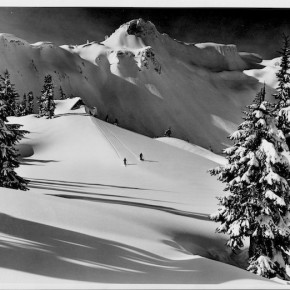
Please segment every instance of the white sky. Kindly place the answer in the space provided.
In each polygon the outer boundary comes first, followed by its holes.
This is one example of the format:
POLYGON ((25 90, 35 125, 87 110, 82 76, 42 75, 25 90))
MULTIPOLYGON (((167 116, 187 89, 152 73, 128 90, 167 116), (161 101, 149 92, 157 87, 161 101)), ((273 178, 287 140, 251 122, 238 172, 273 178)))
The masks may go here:
POLYGON ((108 0, 104 1, 96 0, 98 1, 90 0, 45 0, 28 0, 30 1, 22 0, 9 0, 6 4, 1 3, 2 8, 5 6, 10 7, 14 6, 29 7, 39 7, 44 6, 49 7, 53 6, 70 7, 127 7, 247 7, 252 8, 256 7, 283 8, 290 8, 290 1, 288 0, 220 0, 163 0, 165 1, 157 0, 148 0, 144 1, 128 0, 108 0))

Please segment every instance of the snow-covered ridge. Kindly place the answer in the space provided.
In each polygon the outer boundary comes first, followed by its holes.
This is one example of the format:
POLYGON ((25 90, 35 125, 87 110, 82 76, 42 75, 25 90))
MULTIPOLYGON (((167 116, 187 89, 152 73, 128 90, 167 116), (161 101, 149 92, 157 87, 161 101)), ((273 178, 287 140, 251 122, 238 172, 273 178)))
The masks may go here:
POLYGON ((227 124, 219 126, 212 116, 231 124, 240 123, 241 109, 248 104, 260 86, 257 80, 242 73, 243 69, 256 67, 260 59, 256 55, 245 53, 241 57, 236 47, 210 43, 186 45, 158 32, 153 23, 140 20, 133 20, 121 26, 110 36, 100 43, 91 40, 82 45, 64 45, 59 47, 49 42, 39 42, 31 44, 12 35, 2 34, 0 38, 0 66, 3 72, 7 68, 11 75, 11 79, 20 96, 32 90, 36 98, 40 94, 45 75, 51 74, 54 85, 55 100, 60 98, 60 85, 68 98, 79 97, 90 107, 97 107, 100 118, 104 119, 108 115, 112 118, 118 118, 124 128, 152 137, 162 136, 165 129, 172 125, 175 137, 182 139, 189 139, 191 143, 207 148, 211 145, 216 152, 220 152, 229 132, 227 124))
POLYGON ((272 88, 276 88, 278 85, 278 81, 276 75, 279 69, 281 60, 281 57, 278 57, 271 60, 264 60, 261 62, 262 68, 260 69, 256 69, 246 70, 245 73, 246 74, 253 77, 257 79, 262 83, 264 83, 272 88))
MULTIPOLYGON (((118 48, 126 47, 128 49, 139 49, 146 46, 151 46, 157 55, 161 54, 165 52, 175 56, 177 55, 182 58, 190 59, 191 63, 198 66, 204 66, 208 69, 215 71, 228 70, 242 70, 257 67, 257 64, 262 60, 256 53, 254 57, 245 57, 245 53, 240 55, 235 45, 231 44, 230 45, 222 44, 208 43, 190 44, 170 38, 169 35, 158 32, 155 26, 152 22, 141 19, 135 19, 124 24, 102 43, 109 47, 117 49, 118 48)), ((249 52, 248 55, 252 55, 249 52)))
POLYGON ((229 45, 222 44, 212 43, 208 42, 210 43, 197 43, 196 46, 200 48, 207 48, 211 47, 215 49, 221 54, 225 56, 228 55, 236 56, 238 54, 238 50, 236 46, 237 45, 231 44, 227 44, 229 45))
POLYGON ((47 41, 39 41, 30 45, 32 46, 36 46, 36 47, 40 46, 49 45, 54 45, 53 42, 47 41))

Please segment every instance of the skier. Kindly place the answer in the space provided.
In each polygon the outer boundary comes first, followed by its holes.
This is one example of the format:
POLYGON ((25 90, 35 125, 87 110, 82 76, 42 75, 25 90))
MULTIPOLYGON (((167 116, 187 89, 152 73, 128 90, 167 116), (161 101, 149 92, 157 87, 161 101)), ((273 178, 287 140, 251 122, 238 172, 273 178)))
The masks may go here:
POLYGON ((167 137, 171 137, 172 131, 171 132, 171 127, 170 127, 165 131, 164 136, 167 137))
POLYGON ((109 122, 109 116, 108 113, 105 119, 106 122, 109 122))
POLYGON ((125 157, 123 161, 124 162, 124 166, 128 165, 127 164, 127 159, 125 157))
POLYGON ((141 161, 144 161, 143 156, 143 154, 141 152, 139 156, 141 161))

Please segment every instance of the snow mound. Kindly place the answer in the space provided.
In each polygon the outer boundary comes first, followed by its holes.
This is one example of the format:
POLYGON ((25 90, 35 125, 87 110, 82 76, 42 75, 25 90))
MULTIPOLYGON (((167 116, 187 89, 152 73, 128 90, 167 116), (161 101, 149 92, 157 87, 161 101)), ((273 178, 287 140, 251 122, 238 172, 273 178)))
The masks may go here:
MULTIPOLYGON (((70 113, 71 113, 74 106, 80 101, 81 101, 81 98, 77 97, 74 98, 73 98, 62 100, 55 100, 56 107, 55 110, 55 115, 70 113)), ((72 111, 75 113, 85 113, 85 110, 83 106, 82 108, 75 110, 72 111)))
POLYGON ((170 137, 162 137, 155 139, 157 140, 186 151, 193 153, 208 159, 219 164, 224 165, 227 163, 227 159, 223 157, 217 154, 216 154, 209 150, 207 150, 201 147, 179 139, 170 137))

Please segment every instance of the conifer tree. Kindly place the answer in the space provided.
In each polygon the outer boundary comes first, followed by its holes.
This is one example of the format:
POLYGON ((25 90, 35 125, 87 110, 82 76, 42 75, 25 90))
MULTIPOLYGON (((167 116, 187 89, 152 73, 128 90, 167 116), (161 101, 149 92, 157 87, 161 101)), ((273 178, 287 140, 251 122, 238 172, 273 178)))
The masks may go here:
POLYGON ((63 100, 67 98, 66 94, 64 93, 62 88, 60 85, 59 91, 60 95, 60 99, 63 100))
POLYGON ((33 93, 31 90, 28 94, 28 99, 27 110, 27 114, 33 114, 34 102, 34 98, 33 93))
POLYGON ((290 54, 289 41, 289 37, 284 34, 282 35, 284 44, 283 47, 279 53, 281 56, 280 68, 276 75, 278 81, 277 94, 274 94, 274 96, 278 101, 275 110, 278 111, 282 108, 286 107, 290 105, 290 74, 289 70, 290 66, 290 54))
POLYGON ((17 108, 18 114, 15 115, 25 116, 27 113, 27 98, 25 93, 23 96, 23 98, 22 102, 18 105, 18 110, 17 108))
POLYGON ((290 56, 289 37, 284 34, 282 35, 284 44, 283 47, 279 53, 281 56, 280 68, 276 75, 278 81, 277 94, 273 95, 277 100, 274 111, 277 116, 278 123, 277 125, 279 129, 281 129, 286 137, 290 131, 290 125, 286 117, 283 113, 283 108, 290 106, 290 70, 289 72, 290 66, 290 56))
POLYGON ((11 83, 10 79, 10 75, 7 69, 6 71, 5 69, 4 76, 1 76, 2 87, 1 90, 3 90, 3 97, 4 97, 7 104, 6 111, 7 109, 7 116, 15 116, 16 114, 17 104, 16 106, 16 101, 19 97, 14 88, 14 84, 11 83))
POLYGON ((38 101, 39 105, 39 116, 47 116, 48 119, 51 119, 54 115, 55 106, 54 99, 54 94, 53 89, 52 78, 50 75, 46 75, 48 76, 45 76, 44 84, 43 88, 41 92, 42 93, 38 101))
POLYGON ((14 113, 13 116, 21 116, 21 113, 20 113, 22 105, 16 102, 14 110, 13 109, 14 113))
POLYGON ((210 215, 212 219, 221 223, 216 232, 229 234, 227 245, 234 250, 240 249, 243 245, 243 240, 248 236, 250 241, 249 252, 249 271, 268 278, 278 276, 284 279, 288 279, 285 266, 290 264, 289 254, 290 250, 289 228, 290 224, 290 165, 288 160, 282 153, 288 148, 285 142, 285 138, 281 130, 277 129, 277 121, 270 109, 270 105, 265 99, 265 87, 257 96, 245 112, 244 122, 240 124, 237 131, 232 134, 229 138, 234 141, 234 145, 224 150, 228 161, 227 165, 210 170, 211 175, 218 175, 218 179, 227 185, 224 190, 230 192, 225 196, 218 198, 220 207, 217 213, 210 215))
POLYGON ((7 116, 13 111, 10 106, 14 104, 10 102, 11 90, 10 84, 8 80, 6 72, 4 77, 0 77, 1 82, 0 83, 0 186, 10 188, 16 189, 27 190, 27 181, 21 177, 15 172, 15 168, 19 167, 19 161, 17 160, 18 154, 15 146, 28 131, 20 130, 21 125, 15 124, 8 124, 7 116))
POLYGON ((24 92, 22 104, 25 111, 26 111, 27 107, 27 97, 25 93, 24 92))
POLYGON ((38 108, 38 117, 41 117, 45 115, 45 107, 44 103, 45 101, 45 97, 43 94, 41 95, 37 98, 38 108))

